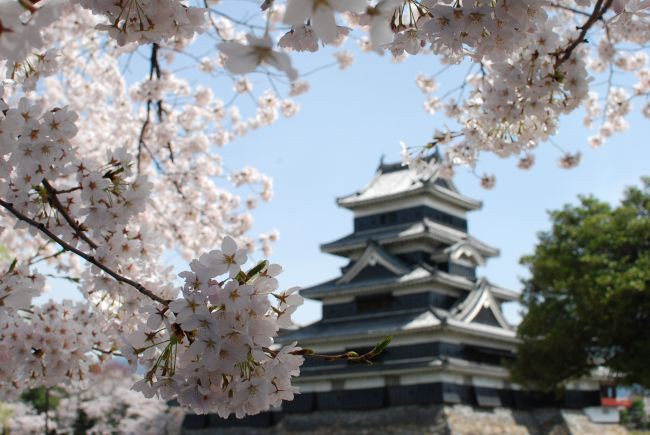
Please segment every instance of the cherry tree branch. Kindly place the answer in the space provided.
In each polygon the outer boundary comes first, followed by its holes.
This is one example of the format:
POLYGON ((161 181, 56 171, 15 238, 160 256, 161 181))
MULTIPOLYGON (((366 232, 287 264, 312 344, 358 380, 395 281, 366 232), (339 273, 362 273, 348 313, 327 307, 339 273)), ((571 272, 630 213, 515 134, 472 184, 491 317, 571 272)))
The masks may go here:
POLYGON ((612 4, 613 0, 597 0, 597 1, 591 14, 585 23, 579 27, 580 33, 566 48, 557 54, 557 58, 554 67, 556 69, 569 59, 576 48, 582 43, 586 42, 586 35, 593 25, 602 18, 602 17, 612 4))
MULTIPOLYGON (((146 117, 141 127, 138 143, 137 166, 138 173, 140 171, 142 151, 143 147, 147 147, 143 139, 150 122, 151 107, 154 101, 150 98, 146 101, 146 117)), ((156 43, 152 43, 152 50, 150 58, 149 80, 153 80, 154 76, 158 79, 160 78, 160 68, 158 60, 158 55, 159 45, 156 43)), ((158 100, 157 105, 159 119, 162 118, 162 102, 158 100)))
POLYGON ((157 302, 167 306, 171 301, 162 298, 146 288, 141 284, 121 275, 99 261, 95 257, 84 252, 66 242, 56 235, 41 222, 39 222, 27 216, 15 208, 13 204, 0 199, 0 205, 14 215, 17 219, 26 223, 39 230, 39 231, 58 244, 66 251, 73 253, 94 265, 112 277, 117 281, 128 285, 132 287, 142 294, 157 302))
MULTIPOLYGON (((332 361, 345 360, 356 363, 372 364, 372 360, 382 353, 388 346, 392 340, 393 336, 388 336, 378 343, 369 351, 361 355, 354 351, 350 351, 339 354, 320 354, 316 353, 311 349, 300 349, 289 353, 289 354, 313 358, 322 359, 330 362, 332 361)), ((279 351, 263 348, 264 351, 274 357, 279 353, 279 351)))
POLYGON ((59 194, 70 193, 74 191, 81 190, 82 187, 79 185, 77 186, 66 189, 60 190, 61 189, 56 189, 56 194, 59 194))
POLYGON ((98 245, 86 235, 81 225, 72 218, 58 198, 56 189, 51 185, 47 179, 43 178, 42 183, 47 193, 48 201, 52 207, 54 207, 74 231, 76 236, 88 244, 93 249, 97 249, 98 245))
MULTIPOLYGON (((146 102, 146 117, 141 127, 138 140, 137 169, 139 174, 141 167, 141 160, 143 147, 147 150, 156 164, 157 167, 160 167, 153 153, 147 148, 144 137, 151 122, 151 114, 152 106, 154 103, 153 99, 149 98, 146 102)), ((153 43, 150 61, 149 80, 153 80, 155 76, 158 81, 161 77, 161 73, 160 64, 158 58, 160 47, 159 43, 153 43)), ((158 99, 155 103, 157 116, 159 122, 162 122, 164 116, 167 112, 164 107, 162 99, 158 99)), ((171 141, 167 142, 166 146, 169 152, 169 157, 172 163, 174 163, 174 153, 171 141)))

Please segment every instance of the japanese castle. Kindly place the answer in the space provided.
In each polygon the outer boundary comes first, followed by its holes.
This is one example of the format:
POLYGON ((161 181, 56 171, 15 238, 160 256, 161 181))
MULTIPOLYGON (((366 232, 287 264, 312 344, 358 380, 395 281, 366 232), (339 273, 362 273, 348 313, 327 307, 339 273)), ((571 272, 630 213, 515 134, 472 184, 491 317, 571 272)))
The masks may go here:
POLYGON ((407 405, 464 404, 479 407, 535 408, 542 407, 580 408, 599 404, 599 384, 589 380, 570 384, 563 397, 553 397, 527 391, 511 383, 504 362, 513 358, 517 342, 515 329, 504 317, 501 304, 518 300, 518 293, 499 286, 476 274, 476 268, 499 254, 498 250, 468 234, 467 213, 481 208, 481 202, 462 195, 451 181, 435 176, 424 178, 400 164, 386 164, 382 162, 371 182, 359 192, 336 199, 338 204, 354 213, 353 233, 321 246, 322 251, 349 259, 338 277, 300 291, 304 297, 322 301, 322 319, 306 327, 283 333, 281 341, 287 343, 297 341, 301 347, 314 349, 317 353, 338 354, 349 351, 365 352, 388 336, 393 336, 392 343, 369 365, 342 360, 333 362, 307 358, 295 383, 302 392, 291 402, 284 402, 282 411, 248 418, 254 426, 272 425, 288 413, 310 413, 325 410, 359 410, 407 405))

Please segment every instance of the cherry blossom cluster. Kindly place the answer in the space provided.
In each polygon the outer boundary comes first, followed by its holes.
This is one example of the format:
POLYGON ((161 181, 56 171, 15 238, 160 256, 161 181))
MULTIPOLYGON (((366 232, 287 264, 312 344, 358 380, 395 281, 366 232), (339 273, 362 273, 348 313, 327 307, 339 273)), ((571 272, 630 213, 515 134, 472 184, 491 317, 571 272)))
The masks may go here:
POLYGON ((293 28, 281 39, 281 45, 299 51, 316 51, 321 43, 325 44, 340 43, 341 38, 347 35, 351 29, 337 24, 336 15, 345 14, 349 25, 366 28, 369 36, 370 47, 377 51, 388 49, 396 56, 405 52, 412 55, 417 54, 427 46, 434 52, 456 60, 468 55, 478 60, 485 56, 498 57, 522 46, 527 34, 538 31, 538 26, 546 23, 547 17, 543 2, 528 0, 515 2, 497 1, 380 0, 376 1, 358 0, 350 1, 288 0, 283 20, 293 28))
POLYGON ((44 89, 49 105, 67 105, 80 114, 75 144, 87 159, 92 159, 99 165, 104 164, 105 149, 94 144, 113 144, 116 137, 125 139, 118 144, 135 157, 134 172, 147 175, 152 187, 151 202, 146 206, 147 225, 157 236, 162 249, 177 249, 187 261, 199 254, 205 247, 219 243, 225 234, 231 235, 251 250, 263 245, 264 234, 256 239, 247 234, 252 224, 249 204, 270 200, 273 194, 271 178, 255 170, 255 176, 242 178, 236 174, 250 169, 227 168, 218 150, 237 137, 275 122, 282 116, 293 116, 298 110, 298 104, 271 92, 263 92, 255 109, 249 114, 236 103, 252 95, 252 81, 245 79, 225 78, 224 84, 234 90, 230 98, 217 96, 211 87, 203 85, 190 85, 191 81, 172 71, 174 60, 192 59, 214 68, 204 74, 208 80, 216 80, 224 75, 213 69, 220 68, 221 59, 203 62, 206 58, 179 51, 185 40, 160 44, 155 51, 147 50, 152 73, 142 80, 129 83, 123 78, 119 57, 124 51, 120 48, 107 49, 103 41, 95 37, 97 20, 90 12, 79 7, 68 6, 65 11, 71 21, 58 21, 46 30, 44 36, 48 44, 66 46, 60 53, 58 74, 63 77, 63 87, 59 76, 46 79, 44 89), (90 51, 96 61, 80 66, 76 60, 84 57, 90 51), (237 82, 249 82, 245 89, 235 90, 237 82), (243 200, 235 189, 247 194, 250 200, 243 200), (90 95, 94 104, 89 104, 90 95))
POLYGON ((4 398, 14 398, 26 389, 39 386, 75 385, 82 388, 97 360, 93 355, 94 350, 110 347, 112 332, 109 322, 87 303, 73 303, 68 301, 61 304, 51 303, 36 307, 29 311, 7 309, 0 310, 0 390, 4 398))
POLYGON ((557 58, 550 54, 542 55, 539 40, 544 40, 549 47, 543 51, 551 53, 561 48, 564 43, 550 28, 541 35, 537 33, 538 43, 536 50, 524 48, 502 61, 496 61, 484 66, 485 73, 468 78, 468 83, 473 86, 471 93, 464 100, 457 119, 465 126, 461 129, 462 139, 449 148, 447 156, 452 162, 474 166, 479 151, 490 151, 502 157, 519 154, 523 150, 532 149, 556 132, 559 115, 573 111, 587 95, 587 71, 579 53, 574 52, 564 65, 557 66, 557 58), (513 68, 513 64, 526 65, 523 69, 513 68))
MULTIPOLYGON (((104 266, 118 270, 128 263, 133 264, 143 257, 146 246, 137 225, 129 225, 135 216, 144 210, 151 187, 145 176, 132 173, 133 157, 120 148, 106 152, 103 165, 92 168, 89 162, 83 163, 71 143, 77 132, 77 114, 66 107, 43 111, 40 104, 23 96, 15 107, 6 107, 0 120, 0 128, 3 134, 0 150, 3 164, 0 168, 0 194, 6 208, 10 206, 15 217, 23 216, 14 227, 15 230, 25 229, 33 234, 46 234, 67 250, 78 249, 89 252, 104 266)), ((86 276, 100 283, 106 280, 105 271, 96 270, 86 276)), ((116 298, 119 291, 109 284, 98 287, 104 288, 116 298)), ((97 286, 83 286, 87 293, 97 292, 97 286)), ((8 247, 13 247, 9 239, 8 247)))
MULTIPOLYGON (((43 110, 40 103, 22 96, 14 107, 2 100, 2 188, 0 203, 4 209, 3 223, 14 233, 59 245, 62 250, 83 259, 87 265, 63 270, 78 272, 79 289, 90 303, 53 303, 32 307, 31 298, 41 292, 43 275, 30 270, 17 258, 2 276, 2 300, 0 340, 3 364, 0 382, 3 392, 17 394, 25 388, 84 382, 92 365, 106 360, 120 348, 127 359, 135 358, 148 369, 146 378, 133 387, 149 396, 178 397, 179 402, 199 412, 216 411, 223 415, 257 413, 284 400, 291 400, 295 391, 290 378, 297 375, 303 359, 296 345, 276 349, 273 340, 281 326, 289 326, 291 314, 303 300, 294 289, 277 292, 279 266, 264 263, 247 273, 240 271, 248 257, 230 236, 224 239, 222 250, 210 251, 191 263, 192 272, 184 272, 183 298, 177 299, 178 290, 170 273, 159 263, 163 253, 143 224, 153 185, 137 169, 136 158, 121 147, 106 152, 105 156, 82 161, 72 142, 78 143, 78 115, 67 107, 43 110), (212 279, 225 273, 229 274, 222 282, 212 279)), ((252 168, 233 175, 235 184, 263 177, 252 168)))
POLYGON ((35 408, 29 404, 21 402, 16 402, 12 403, 4 403, 0 404, 0 411, 4 414, 8 414, 9 418, 5 420, 3 429, 11 433, 22 433, 28 435, 36 435, 44 432, 47 417, 45 413, 39 414, 35 408))
POLYGON ((39 296, 43 291, 45 282, 44 277, 39 274, 32 273, 24 266, 20 266, 16 267, 14 263, 14 267, 4 272, 0 277, 0 307, 5 310, 8 309, 16 309, 29 306, 32 298, 39 296))
POLYGON ((234 413, 239 417, 260 412, 287 400, 292 400, 297 389, 291 385, 291 378, 298 375, 303 359, 296 345, 278 347, 273 343, 279 328, 292 325, 290 316, 303 301, 294 288, 279 293, 276 276, 281 272, 281 267, 263 262, 247 273, 240 269, 247 259, 245 252, 237 247, 233 239, 225 238, 221 249, 205 253, 190 263, 191 270, 180 273, 185 282, 182 291, 183 297, 170 302, 164 309, 151 307, 145 326, 123 336, 122 353, 134 367, 139 364, 147 370, 144 378, 133 386, 147 397, 157 396, 166 400, 176 398, 181 405, 187 406, 199 414, 212 412, 224 417, 234 413))
POLYGON ((63 2, 59 0, 51 0, 33 4, 28 1, 23 2, 13 1, 4 1, 0 3, 0 59, 7 59, 13 61, 23 61, 34 48, 40 48, 43 43, 41 35, 41 29, 49 25, 60 17, 63 2))
POLYGON ((85 415, 88 422, 93 425, 86 430, 92 433, 113 433, 138 434, 176 433, 180 427, 184 414, 184 409, 176 407, 171 407, 165 402, 161 400, 146 398, 131 388, 136 379, 135 375, 130 375, 123 365, 114 362, 106 364, 98 373, 96 368, 89 377, 89 381, 93 386, 82 391, 65 395, 59 402, 53 413, 53 419, 59 432, 73 432, 75 425, 79 427, 78 420, 80 415, 85 415))
POLYGON ((98 29, 107 31, 121 46, 130 42, 158 42, 164 39, 183 38, 190 38, 197 32, 202 31, 205 21, 205 8, 186 6, 183 2, 172 0, 139 0, 136 4, 127 0, 116 1, 98 0, 77 0, 80 4, 105 19, 105 24, 98 24, 98 29))
MULTIPOLYGON (((48 393, 51 399, 47 426, 49 430, 58 433, 70 433, 82 431, 94 433, 156 434, 178 432, 184 415, 182 408, 169 406, 162 400, 146 398, 130 388, 136 380, 121 363, 107 363, 100 371, 95 365, 88 376, 88 384, 93 387, 82 390, 74 390, 67 388, 50 389, 48 393)), ((45 426, 45 412, 40 413, 29 404, 22 401, 3 405, 9 416, 5 424, 10 433, 31 434, 42 434, 45 426)))
POLYGON ((43 43, 41 36, 41 30, 56 20, 69 18, 65 8, 71 3, 78 3, 100 18, 96 29, 106 32, 121 45, 133 42, 141 43, 156 42, 178 38, 190 38, 204 29, 206 12, 205 8, 187 6, 183 2, 172 0, 163 1, 141 0, 134 2, 126 0, 117 1, 91 0, 48 0, 37 2, 11 0, 0 3, 0 57, 21 61, 34 49, 42 48, 43 43))
MULTIPOLYGON (((597 2, 581 1, 564 1, 551 4, 528 5, 530 21, 524 33, 510 35, 517 40, 506 43, 507 52, 492 49, 485 51, 481 48, 489 45, 492 32, 487 25, 478 40, 471 38, 471 20, 456 28, 455 34, 468 52, 463 55, 480 64, 477 72, 469 73, 456 92, 447 92, 441 99, 436 95, 440 84, 434 76, 420 75, 415 82, 427 98, 423 109, 432 114, 441 112, 458 123, 458 127, 435 132, 427 146, 408 148, 403 153, 405 165, 425 167, 427 163, 418 163, 434 156, 443 165, 463 165, 474 168, 481 152, 492 152, 502 157, 519 156, 518 168, 529 169, 534 163, 533 149, 556 136, 561 118, 581 107, 586 111, 585 126, 599 130, 587 140, 592 147, 599 147, 614 133, 623 131, 629 126, 625 119, 632 109, 632 99, 649 95, 650 89, 644 79, 648 66, 648 54, 628 49, 632 46, 644 44, 650 30, 644 10, 650 6, 647 2, 597 2), (612 84, 615 73, 635 73, 638 81, 631 91, 612 84), (589 86, 596 80, 589 73, 605 75, 605 99, 589 86), (603 38, 597 45, 590 45, 585 39, 588 31, 603 38), (611 10, 614 15, 604 15, 611 10)), ((582 153, 564 151, 557 164, 564 169, 579 165, 582 153)), ((492 17, 503 17, 498 8, 508 9, 514 4, 510 2, 494 2, 492 17)), ((468 16, 464 4, 454 4, 455 16, 468 16)), ((489 188, 494 186, 493 176, 480 176, 482 186, 489 188)), ((451 50, 446 56, 452 63, 463 52, 451 50)), ((469 6, 471 11, 480 6, 478 2, 469 6)), ((430 171, 438 167, 430 164, 430 171)), ((517 8, 525 2, 516 2, 517 8)))

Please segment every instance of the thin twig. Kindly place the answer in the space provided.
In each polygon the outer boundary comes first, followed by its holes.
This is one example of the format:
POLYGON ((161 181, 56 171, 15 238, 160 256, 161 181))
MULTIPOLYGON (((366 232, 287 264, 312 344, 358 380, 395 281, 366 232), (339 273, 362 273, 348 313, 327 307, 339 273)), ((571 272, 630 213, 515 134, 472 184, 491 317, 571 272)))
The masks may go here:
POLYGON ((551 3, 549 6, 560 9, 572 12, 572 13, 589 17, 591 14, 587 12, 574 8, 559 4, 555 3, 551 3))
POLYGON ((105 350, 98 347, 93 347, 92 350, 100 353, 109 355, 118 356, 122 356, 122 354, 120 352, 111 350, 105 350))
POLYGON ((61 249, 55 253, 42 257, 38 258, 38 256, 35 256, 30 259, 26 262, 30 265, 36 264, 40 262, 45 261, 52 258, 55 258, 61 255, 67 251, 65 249, 61 249))
MULTIPOLYGON (((373 364, 372 360, 382 353, 389 344, 393 337, 389 336, 376 345, 369 351, 361 355, 354 351, 350 351, 339 354, 319 354, 310 349, 300 349, 290 352, 290 354, 313 358, 322 359, 326 361, 333 361, 344 360, 357 363, 373 364)), ((275 357, 280 351, 263 348, 263 351, 275 357)))
POLYGON ((72 282, 78 283, 80 282, 80 278, 78 277, 67 276, 63 275, 46 274, 44 275, 50 278, 66 280, 72 282))

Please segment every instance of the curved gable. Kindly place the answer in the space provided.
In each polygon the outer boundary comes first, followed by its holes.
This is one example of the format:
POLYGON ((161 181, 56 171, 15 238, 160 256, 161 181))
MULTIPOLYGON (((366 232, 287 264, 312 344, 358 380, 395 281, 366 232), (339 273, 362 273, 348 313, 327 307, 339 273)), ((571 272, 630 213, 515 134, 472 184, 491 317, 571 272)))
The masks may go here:
POLYGON ((362 278, 385 277, 391 274, 396 276, 400 276, 407 273, 411 270, 398 259, 381 248, 378 244, 371 242, 361 256, 355 263, 337 282, 337 284, 344 284, 350 282, 356 278, 362 278))

